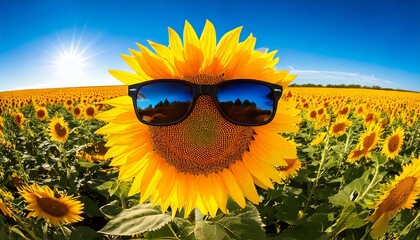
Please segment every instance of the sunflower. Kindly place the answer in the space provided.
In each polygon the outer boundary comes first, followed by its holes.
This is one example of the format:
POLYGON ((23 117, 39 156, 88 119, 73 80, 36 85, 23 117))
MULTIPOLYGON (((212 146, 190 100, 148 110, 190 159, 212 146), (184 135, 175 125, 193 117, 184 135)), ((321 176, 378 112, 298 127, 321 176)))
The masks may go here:
POLYGON ((71 99, 67 99, 64 101, 66 108, 70 109, 73 105, 73 100, 71 99))
POLYGON ((377 114, 373 112, 370 112, 366 114, 364 118, 364 123, 367 127, 368 126, 373 123, 375 123, 377 116, 377 114))
POLYGON ((311 109, 313 110, 309 110, 307 113, 307 120, 312 121, 316 121, 318 118, 318 114, 316 109, 311 109))
POLYGON ((13 211, 12 212, 13 207, 10 202, 11 201, 14 199, 13 194, 0 188, 0 211, 4 214, 2 215, 7 216, 13 218, 14 218, 13 211))
POLYGON ((72 112, 73 116, 77 119, 81 117, 83 114, 83 110, 81 106, 75 106, 72 110, 72 112))
POLYGON ((350 111, 350 107, 347 105, 345 106, 340 109, 339 108, 338 115, 344 116, 347 116, 348 115, 350 111))
POLYGON ((0 138, 3 134, 4 128, 3 118, 1 117, 0 117, 0 138))
POLYGON ((287 161, 287 166, 283 166, 277 167, 278 172, 281 179, 281 180, 285 180, 288 178, 297 174, 297 169, 298 171, 301 167, 301 161, 298 159, 285 159, 286 163, 287 161))
POLYGON ((25 121, 25 118, 21 112, 15 112, 13 115, 14 121, 17 126, 21 129, 25 129, 24 128, 23 122, 25 121))
POLYGON ((9 206, 10 205, 6 202, 2 202, 4 201, 0 198, 0 212, 2 212, 4 216, 11 217, 13 217, 13 213, 9 206))
POLYGON ((96 111, 95 107, 91 105, 87 106, 84 109, 84 116, 88 119, 93 119, 94 115, 95 115, 96 111))
POLYGON ((360 138, 360 143, 363 148, 364 149, 368 151, 369 151, 376 147, 376 146, 378 142, 379 136, 381 132, 381 126, 377 124, 378 125, 370 125, 370 126, 365 133, 362 134, 360 138))
POLYGON ((351 126, 352 122, 345 117, 338 117, 335 122, 335 123, 332 124, 330 128, 330 134, 336 137, 338 137, 344 134, 348 126, 351 126))
POLYGON ((392 132, 385 140, 384 144, 383 145, 382 152, 386 157, 390 159, 394 159, 399 153, 403 144, 404 136, 404 131, 400 126, 392 132))
MULTIPOLYGON (((150 199, 152 204, 160 204, 164 211, 170 206, 173 214, 182 209, 187 216, 195 206, 204 214, 215 216, 218 209, 225 213, 228 194, 243 208, 246 204, 246 199, 256 204, 261 202, 254 184, 266 189, 273 188, 272 181, 280 182, 280 177, 274 166, 287 166, 286 159, 297 159, 296 148, 278 133, 296 131, 300 118, 293 104, 286 101, 280 101, 275 119, 269 124, 257 127, 241 126, 233 124, 224 119, 209 96, 200 96, 188 118, 175 125, 161 127, 145 125, 139 122, 135 114, 133 104, 129 95, 101 102, 116 107, 98 114, 96 118, 110 123, 98 130, 97 134, 107 135, 109 151, 105 154, 107 158, 113 158, 111 166, 120 166, 119 178, 133 180, 129 195, 140 193, 140 203, 150 199)), ((285 88, 295 77, 284 70, 280 71, 274 68, 279 59, 274 57, 276 52, 263 52, 254 50, 256 39, 251 35, 242 42, 238 42, 242 26, 225 33, 216 46, 216 33, 212 23, 207 20, 200 38, 186 20, 183 35, 184 43, 175 31, 169 27, 169 47, 149 41, 154 52, 139 43, 140 51, 130 50, 133 56, 121 55, 136 74, 115 70, 109 71, 113 76, 128 85, 152 79, 175 78, 201 84, 215 84, 226 80, 243 78, 257 79, 280 84, 285 88)))
POLYGON ((322 142, 325 138, 326 134, 325 132, 322 132, 318 133, 315 137, 310 143, 311 146, 317 145, 322 142))
POLYGON ((20 188, 19 191, 20 194, 25 200, 28 205, 27 205, 26 209, 30 211, 27 217, 36 217, 38 220, 42 218, 54 225, 60 225, 64 223, 72 223, 80 221, 84 218, 80 216, 83 210, 83 203, 75 199, 72 195, 70 196, 62 195, 56 191, 51 190, 48 186, 41 187, 37 184, 33 184, 33 185, 20 188))
POLYGON ((69 134, 69 130, 67 122, 66 123, 64 119, 65 118, 56 116, 52 118, 50 123, 49 126, 49 131, 51 138, 53 141, 62 142, 66 142, 67 139, 69 134))
POLYGON ((366 152, 360 145, 358 146, 350 152, 347 158, 347 161, 351 163, 353 163, 357 161, 362 158, 362 157, 366 155, 366 152))
POLYGON ((372 230, 370 234, 373 238, 377 238, 385 234, 390 219, 401 209, 409 209, 413 208, 415 202, 420 193, 420 155, 417 159, 413 159, 411 163, 403 166, 403 172, 388 184, 383 187, 382 194, 374 205, 375 209, 374 213, 365 220, 373 222, 372 230))
POLYGON ((48 117, 48 113, 46 107, 42 107, 38 106, 35 109, 35 115, 37 119, 42 120, 48 117))

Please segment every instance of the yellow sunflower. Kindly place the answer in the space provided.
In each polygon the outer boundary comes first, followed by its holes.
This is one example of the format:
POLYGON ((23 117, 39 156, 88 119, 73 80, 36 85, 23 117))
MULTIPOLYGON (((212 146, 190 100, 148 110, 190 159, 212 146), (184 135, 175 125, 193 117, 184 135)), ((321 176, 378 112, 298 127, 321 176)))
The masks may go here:
POLYGON ((10 201, 12 201, 14 199, 13 194, 0 188, 0 212, 2 212, 4 216, 14 218, 13 212, 12 209, 13 209, 11 204, 10 201), (6 201, 3 201, 4 200, 6 201))
POLYGON ((392 132, 385 140, 384 144, 383 145, 382 152, 386 157, 390 159, 394 159, 399 153, 403 144, 404 136, 404 130, 400 126, 392 132))
POLYGON ((318 114, 316 109, 311 109, 313 110, 309 110, 307 113, 307 117, 306 117, 308 121, 317 121, 318 119, 318 114))
POLYGON ((35 115, 37 119, 42 120, 48 117, 48 113, 46 107, 37 106, 35 109, 35 115))
POLYGON ((379 135, 381 134, 381 126, 378 124, 371 124, 366 131, 366 132, 361 135, 360 139, 358 144, 363 151, 364 156, 368 158, 370 157, 370 151, 375 148, 377 144, 379 139, 379 135))
POLYGON ((317 145, 323 141, 324 141, 326 134, 325 132, 322 132, 318 133, 315 137, 310 143, 311 146, 317 145))
POLYGON ((49 126, 49 131, 51 138, 53 141, 62 142, 66 142, 67 139, 69 134, 69 130, 67 122, 65 121, 63 117, 58 117, 56 116, 52 118, 50 123, 49 126))
POLYGON ((367 127, 368 126, 373 123, 375 123, 376 120, 378 116, 377 115, 375 112, 370 112, 366 113, 366 114, 364 118, 364 123, 367 127))
POLYGON ((288 178, 297 174, 297 169, 298 171, 301 167, 301 161, 298 159, 285 159, 286 163, 287 161, 287 166, 283 166, 277 167, 281 180, 285 180, 288 178))
POLYGON ((75 106, 72 110, 72 112, 73 116, 77 119, 81 117, 82 115, 83 117, 83 108, 80 106, 75 106))
POLYGON ((15 112, 13 115, 14 121, 17 126, 21 129, 25 129, 24 128, 23 122, 25 121, 25 118, 21 112, 15 112))
POLYGON ((4 128, 3 118, 1 117, 0 117, 0 138, 3 134, 4 128))
POLYGON ((337 115, 346 116, 348 115, 350 111, 350 107, 347 105, 345 105, 345 106, 338 110, 337 115))
POLYGON ((7 202, 3 202, 3 201, 0 197, 0 212, 2 212, 4 216, 11 217, 13 217, 13 213, 9 206, 7 202))
POLYGON ((370 234, 373 238, 377 238, 385 234, 390 219, 401 209, 412 209, 420 192, 420 155, 417 159, 413 159, 411 163, 403 166, 403 172, 388 184, 384 186, 382 193, 375 205, 375 210, 373 214, 366 219, 367 220, 373 222, 372 230, 370 234))
POLYGON ((347 158, 347 161, 351 163, 353 163, 357 161, 362 158, 362 157, 366 155, 366 151, 364 150, 362 146, 358 145, 360 146, 358 146, 350 152, 347 158))
POLYGON ((85 107, 84 108, 84 116, 88 119, 93 119, 94 115, 96 114, 96 110, 94 106, 90 105, 89 105, 85 107))
POLYGON ((37 184, 33 184, 33 185, 20 188, 19 191, 20 194, 25 200, 28 205, 27 205, 26 209, 30 211, 27 217, 34 217, 38 220, 42 218, 54 225, 60 225, 64 223, 72 223, 80 221, 84 218, 79 215, 83 213, 83 204, 71 195, 72 196, 61 195, 56 191, 51 190, 48 186, 41 187, 37 184))
MULTIPOLYGON (((287 166, 286 159, 297 159, 295 146, 277 133, 295 131, 300 120, 299 113, 290 102, 280 100, 275 120, 266 125, 254 127, 236 125, 226 120, 220 113, 209 96, 200 96, 188 118, 178 124, 162 127, 145 125, 139 122, 135 114, 132 100, 128 95, 101 102, 116 107, 95 116, 96 118, 110 123, 100 129, 96 133, 106 135, 108 151, 105 156, 112 159, 111 166, 120 166, 119 179, 133 179, 130 195, 140 193, 140 201, 144 202, 148 199, 154 204, 160 204, 164 211, 170 206, 173 214, 182 208, 187 216, 195 206, 204 214, 210 213, 214 217, 218 209, 225 212, 228 194, 243 208, 247 199, 256 205, 260 200, 254 184, 266 189, 273 188, 272 181, 280 182, 280 177, 274 166, 287 166)), ((127 64, 134 70, 136 74, 115 70, 109 71, 112 75, 127 85, 143 82, 147 80, 164 78, 181 79, 200 84, 213 84, 232 79, 256 79, 279 84, 285 88, 295 77, 284 70, 279 71, 274 68, 279 59, 274 57, 276 52, 263 52, 254 50, 256 39, 251 34, 244 42, 239 42, 241 27, 231 30, 222 37, 217 45, 215 27, 207 20, 200 38, 186 20, 183 35, 184 43, 174 30, 169 27, 169 47, 149 41, 154 52, 139 43, 140 52, 129 49, 133 56, 121 55, 127 64)))
POLYGON ((337 117, 336 122, 331 125, 330 130, 330 134, 336 137, 338 137, 344 134, 348 126, 351 126, 352 122, 353 121, 348 120, 346 116, 342 117, 337 117))

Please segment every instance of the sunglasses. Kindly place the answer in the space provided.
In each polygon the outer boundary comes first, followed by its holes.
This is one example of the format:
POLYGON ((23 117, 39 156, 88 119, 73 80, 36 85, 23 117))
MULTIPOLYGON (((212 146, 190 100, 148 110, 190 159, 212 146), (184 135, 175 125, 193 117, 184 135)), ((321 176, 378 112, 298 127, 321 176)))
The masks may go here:
POLYGON ((282 94, 282 86, 257 80, 245 79, 228 80, 214 85, 204 85, 196 84, 182 80, 170 79, 159 79, 144 82, 128 86, 128 94, 132 99, 136 114, 139 121, 145 124, 155 126, 167 126, 176 124, 186 119, 191 112, 199 96, 203 95, 207 95, 211 96, 216 106, 223 117, 230 122, 237 125, 250 126, 257 126, 267 124, 274 118, 278 101, 282 94))

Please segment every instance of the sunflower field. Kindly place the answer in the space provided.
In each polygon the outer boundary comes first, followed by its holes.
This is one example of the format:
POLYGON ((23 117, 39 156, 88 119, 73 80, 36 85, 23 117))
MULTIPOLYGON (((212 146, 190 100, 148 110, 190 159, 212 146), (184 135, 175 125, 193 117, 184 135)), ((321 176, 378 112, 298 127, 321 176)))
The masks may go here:
POLYGON ((51 89, 5 92, 0 93, 0 163, 1 167, 0 178, 0 239, 7 239, 257 239, 369 239, 373 238, 394 239, 416 239, 420 228, 420 214, 416 200, 420 191, 420 150, 419 146, 420 134, 420 95, 416 93, 370 90, 306 88, 288 88, 281 101, 293 103, 300 111, 301 121, 297 132, 283 135, 289 139, 294 139, 299 158, 288 162, 288 166, 276 168, 281 181, 267 190, 261 188, 257 189, 260 200, 258 205, 247 203, 244 209, 228 198, 226 214, 219 210, 214 216, 205 215, 196 210, 186 216, 181 212, 163 212, 159 205, 152 205, 147 201, 139 205, 139 195, 128 196, 132 182, 118 179, 118 169, 110 164, 106 139, 94 132, 106 124, 94 116, 112 107, 101 103, 109 99, 126 94, 126 87, 99 87, 95 88, 51 89))

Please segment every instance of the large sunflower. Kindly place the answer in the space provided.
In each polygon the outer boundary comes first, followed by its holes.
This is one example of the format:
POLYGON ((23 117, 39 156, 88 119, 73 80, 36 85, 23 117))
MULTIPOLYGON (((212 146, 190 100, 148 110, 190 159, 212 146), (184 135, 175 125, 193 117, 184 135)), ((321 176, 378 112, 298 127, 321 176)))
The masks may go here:
POLYGON ((404 136, 404 130, 400 126, 392 132, 385 140, 384 144, 383 145, 382 152, 387 158, 394 159, 399 153, 403 144, 404 136))
MULTIPOLYGON (((173 214, 182 208, 187 216, 195 206, 204 214, 210 213, 213 217, 219 208, 225 213, 228 194, 243 208, 247 199, 256 204, 261 201, 254 184, 266 189, 273 187, 272 181, 279 182, 280 178, 274 166, 287 166, 285 159, 297 159, 295 146, 277 133, 295 131, 300 120, 298 113, 288 102, 280 100, 276 116, 272 122, 266 125, 254 127, 236 125, 224 119, 209 96, 200 96, 188 118, 175 125, 161 127, 145 125, 139 122, 135 114, 132 99, 127 95, 102 102, 116 107, 95 117, 110 123, 95 133, 107 135, 109 150, 105 156, 113 159, 111 165, 120 167, 119 179, 133 179, 130 195, 140 193, 142 203, 148 199, 154 204, 160 204, 165 211, 170 205, 173 214)), ((169 27, 169 47, 149 41, 154 52, 139 43, 140 52, 131 50, 132 56, 121 55, 136 74, 115 70, 109 71, 113 76, 128 85, 154 79, 170 78, 181 79, 200 84, 214 84, 231 79, 249 78, 279 84, 285 87, 294 79, 295 75, 288 75, 288 71, 274 69, 279 58, 274 58, 276 52, 263 52, 254 50, 256 39, 251 34, 244 42, 239 42, 241 27, 232 30, 225 34, 216 46, 216 34, 213 24, 207 20, 200 38, 190 24, 186 20, 183 35, 184 43, 174 30, 169 27)))
POLYGON ((420 192, 420 155, 417 159, 413 159, 411 163, 403 166, 403 172, 399 175, 395 177, 395 179, 388 184, 384 186, 383 192, 379 199, 375 204, 375 210, 373 214, 366 219, 374 223, 371 232, 372 237, 376 238, 385 234, 390 219, 401 209, 409 209, 413 207, 420 192))
POLYGON ((38 220, 42 218, 54 225, 59 225, 65 223, 72 223, 80 221, 84 218, 80 216, 83 210, 83 203, 77 200, 72 196, 68 196, 62 195, 57 197, 56 195, 60 195, 60 194, 52 190, 47 186, 41 187, 37 184, 33 184, 33 185, 20 188, 19 192, 28 204, 26 209, 30 211, 27 217, 36 217, 38 220))

